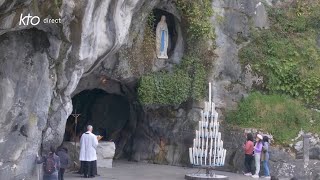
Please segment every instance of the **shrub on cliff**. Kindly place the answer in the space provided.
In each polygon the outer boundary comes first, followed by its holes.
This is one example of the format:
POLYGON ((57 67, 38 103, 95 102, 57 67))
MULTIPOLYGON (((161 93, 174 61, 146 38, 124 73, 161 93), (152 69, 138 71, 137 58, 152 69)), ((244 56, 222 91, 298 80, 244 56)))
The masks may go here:
POLYGON ((260 31, 252 30, 252 40, 250 44, 239 51, 239 56, 243 65, 251 64, 255 73, 264 76, 264 84, 262 89, 270 93, 277 93, 289 95, 302 101, 309 106, 320 108, 320 102, 320 49, 317 43, 318 32, 320 25, 320 3, 309 4, 300 0, 296 7, 284 8, 273 8, 269 10, 269 14, 271 25, 270 29, 260 31))
POLYGON ((252 93, 246 98, 240 102, 237 111, 232 111, 227 114, 227 121, 234 125, 237 125, 245 128, 250 127, 261 129, 268 132, 272 134, 277 143, 284 144, 289 144, 292 139, 297 136, 298 132, 302 129, 308 132, 319 132, 320 128, 318 125, 320 122, 320 113, 308 109, 304 107, 302 103, 287 96, 281 95, 266 95, 256 92, 252 93))

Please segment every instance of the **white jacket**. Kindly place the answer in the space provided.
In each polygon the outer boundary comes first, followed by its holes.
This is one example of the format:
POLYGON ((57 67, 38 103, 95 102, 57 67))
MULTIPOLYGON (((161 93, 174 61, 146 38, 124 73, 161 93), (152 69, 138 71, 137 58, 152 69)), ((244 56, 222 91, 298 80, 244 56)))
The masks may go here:
POLYGON ((80 153, 79 160, 82 161, 93 161, 97 160, 97 158, 96 149, 98 145, 98 141, 96 135, 95 135, 89 131, 86 131, 88 132, 82 134, 80 141, 80 153))

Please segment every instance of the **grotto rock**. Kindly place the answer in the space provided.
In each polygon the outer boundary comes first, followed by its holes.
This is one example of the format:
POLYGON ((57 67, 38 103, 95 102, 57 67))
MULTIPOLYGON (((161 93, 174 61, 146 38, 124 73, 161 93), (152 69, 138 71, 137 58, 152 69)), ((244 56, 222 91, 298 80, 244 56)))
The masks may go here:
POLYGON ((36 155, 40 147, 42 136, 42 132, 47 125, 48 109, 51 100, 52 84, 53 82, 49 75, 49 60, 46 52, 49 46, 48 38, 44 32, 34 29, 30 29, 16 32, 8 32, 0 37, 0 54, 4 56, 0 56, 0 86, 1 90, 0 101, 0 123, 1 127, 0 138, 0 158, 1 162, 0 169, 0 179, 24 179, 25 173, 33 171, 36 155))
POLYGON ((163 107, 152 107, 154 108, 145 109, 145 116, 143 121, 138 121, 137 132, 134 134, 131 159, 137 161, 146 161, 156 163, 174 165, 183 165, 188 164, 189 159, 188 156, 188 150, 189 146, 192 146, 192 141, 194 137, 194 129, 197 123, 196 119, 200 118, 200 110, 194 109, 187 113, 184 107, 177 108, 163 107))
POLYGON ((256 16, 257 8, 256 6, 259 1, 247 1, 243 0, 229 1, 221 1, 213 1, 213 8, 215 12, 212 22, 214 24, 216 37, 216 45, 217 47, 215 51, 218 57, 215 61, 212 75, 210 80, 213 82, 213 100, 218 108, 226 109, 224 108, 232 109, 236 107, 238 101, 244 97, 247 93, 244 84, 242 81, 243 71, 240 64, 238 56, 238 51, 249 39, 250 28, 251 26, 250 21, 256 16))
MULTIPOLYGON (((6 96, 0 95, 0 111, 2 134, 0 144, 1 163, 0 179, 17 179, 30 178, 34 165, 35 154, 40 150, 40 144, 42 144, 41 152, 46 153, 51 145, 58 146, 62 143, 66 121, 72 110, 71 98, 81 78, 88 77, 93 74, 97 76, 104 75, 116 81, 115 87, 105 88, 122 94, 131 91, 130 88, 122 91, 120 87, 135 86, 137 79, 131 71, 132 65, 122 57, 119 51, 123 44, 130 44, 137 37, 133 34, 143 35, 144 27, 148 14, 155 8, 166 10, 174 15, 176 24, 180 23, 180 17, 173 5, 166 0, 148 1, 144 0, 108 1, 86 1, 64 0, 59 4, 55 4, 55 1, 36 1, 26 0, 16 1, 2 0, 0 4, 0 50, 1 54, 0 61, 0 72, 1 90, 6 96), (54 16, 61 17, 61 24, 57 25, 40 24, 36 26, 19 26, 20 13, 38 15, 41 19, 54 16), (126 84, 126 86, 119 86, 119 84, 126 84), (10 150, 10 156, 7 155, 10 150)), ((179 34, 171 62, 178 63, 183 55, 183 40, 180 27, 176 27, 179 34)), ((133 122, 127 128, 135 126, 133 122)), ((97 84, 92 83, 95 89, 97 84)), ((161 69, 156 67, 156 71, 161 69)), ((135 106, 133 101, 131 106, 135 106)))
POLYGON ((39 150, 41 142, 44 154, 51 145, 58 146, 62 141, 65 128, 65 123, 72 110, 71 95, 75 89, 81 77, 93 71, 102 60, 106 59, 116 52, 126 40, 131 22, 132 15, 141 7, 143 0, 118 1, 82 1, 66 0, 62 1, 61 7, 56 9, 53 1, 37 1, 39 6, 35 9, 31 0, 19 1, 10 1, 6 0, 0 2, 0 40, 0 50, 1 54, 0 61, 0 75, 1 87, 0 103, 1 109, 0 113, 1 119, 2 137, 0 145, 1 162, 0 179, 29 179, 33 171, 35 156, 39 150), (62 23, 58 26, 40 24, 34 27, 28 26, 19 26, 20 13, 30 13, 45 18, 48 14, 43 13, 48 7, 62 15, 62 23))

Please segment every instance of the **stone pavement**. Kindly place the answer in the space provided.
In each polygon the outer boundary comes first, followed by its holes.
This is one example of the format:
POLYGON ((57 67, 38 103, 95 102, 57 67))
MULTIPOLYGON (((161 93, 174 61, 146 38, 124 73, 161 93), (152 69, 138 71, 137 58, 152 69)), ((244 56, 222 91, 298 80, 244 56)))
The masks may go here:
MULTIPOLYGON (((199 169, 196 169, 173 166, 159 165, 144 163, 139 162, 139 163, 134 162, 122 161, 115 161, 112 169, 102 168, 99 169, 98 172, 101 176, 93 178, 95 180, 184 180, 184 175, 188 173, 195 173, 199 171, 199 169)), ((253 180, 253 178, 237 174, 225 172, 218 172, 217 174, 225 175, 229 177, 229 180, 253 180)), ((67 173, 65 177, 66 180, 82 180, 81 176, 77 174, 67 173)))

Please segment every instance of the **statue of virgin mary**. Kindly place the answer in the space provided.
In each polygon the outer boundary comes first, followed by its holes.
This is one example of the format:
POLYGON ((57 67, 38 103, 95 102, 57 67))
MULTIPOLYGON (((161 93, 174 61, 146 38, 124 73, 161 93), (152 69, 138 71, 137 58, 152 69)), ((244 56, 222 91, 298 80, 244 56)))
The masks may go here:
POLYGON ((168 45, 168 38, 169 40, 168 33, 168 29, 166 21, 166 17, 162 15, 161 20, 157 25, 156 30, 156 49, 157 57, 163 59, 168 59, 167 53, 168 45))

